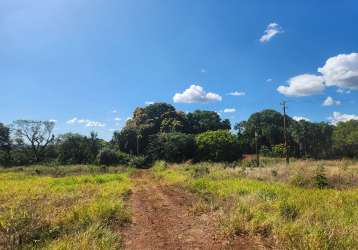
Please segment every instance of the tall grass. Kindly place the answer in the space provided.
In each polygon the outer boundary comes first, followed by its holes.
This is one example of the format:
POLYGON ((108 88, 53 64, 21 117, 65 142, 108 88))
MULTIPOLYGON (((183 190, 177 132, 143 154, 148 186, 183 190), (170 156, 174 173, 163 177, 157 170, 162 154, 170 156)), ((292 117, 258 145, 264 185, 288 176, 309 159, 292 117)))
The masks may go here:
MULTIPOLYGON (((90 174, 76 166, 76 175, 67 176, 66 169, 61 167, 64 177, 53 177, 53 169, 41 168, 23 169, 0 171, 0 248, 17 249, 49 249, 117 249, 120 245, 120 240, 118 232, 118 226, 130 220, 130 214, 124 206, 123 199, 130 191, 131 183, 127 172, 117 173, 94 173, 90 174)), ((72 175, 73 167, 68 170, 72 175)))
POLYGON ((244 175, 234 174, 232 170, 219 165, 205 163, 191 166, 187 165, 168 167, 154 167, 153 171, 156 176, 169 184, 181 185, 204 197, 210 196, 219 201, 229 201, 234 204, 224 217, 223 228, 229 234, 237 234, 258 235, 274 244, 277 248, 290 249, 358 249, 358 188, 341 190, 329 188, 324 189, 314 188, 303 188, 280 182, 270 182, 251 179, 244 175))

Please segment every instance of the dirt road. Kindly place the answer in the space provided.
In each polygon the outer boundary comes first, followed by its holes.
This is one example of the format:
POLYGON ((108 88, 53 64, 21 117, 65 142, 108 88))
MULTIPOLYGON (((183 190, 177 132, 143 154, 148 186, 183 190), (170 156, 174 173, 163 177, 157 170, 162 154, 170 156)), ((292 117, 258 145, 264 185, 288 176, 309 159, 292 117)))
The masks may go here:
POLYGON ((127 226, 123 233, 125 249, 140 250, 169 249, 253 249, 245 243, 238 241, 234 243, 230 242, 218 234, 218 228, 217 221, 212 213, 209 213, 196 216, 189 212, 192 205, 196 201, 194 196, 183 190, 170 186, 162 186, 156 182, 148 174, 144 173, 134 178, 135 186, 130 199, 130 203, 133 215, 133 223, 127 226))

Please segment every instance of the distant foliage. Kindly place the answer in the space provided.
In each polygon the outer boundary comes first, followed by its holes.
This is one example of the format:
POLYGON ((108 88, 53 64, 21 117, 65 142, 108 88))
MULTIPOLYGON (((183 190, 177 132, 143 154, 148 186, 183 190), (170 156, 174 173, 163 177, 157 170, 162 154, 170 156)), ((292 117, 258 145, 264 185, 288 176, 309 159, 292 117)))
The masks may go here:
POLYGON ((241 158, 241 154, 237 138, 236 136, 232 134, 227 130, 219 130, 217 131, 210 131, 200 134, 196 138, 197 148, 198 152, 197 156, 199 160, 208 161, 213 161, 217 162, 222 161, 228 161, 226 162, 234 161, 241 158))
POLYGON ((106 148, 107 149, 103 149, 98 153, 96 162, 101 165, 108 165, 106 166, 113 165, 126 165, 128 164, 130 160, 130 156, 128 154, 110 149, 106 148))
POLYGON ((334 152, 339 155, 342 155, 346 157, 352 157, 358 158, 358 121, 354 120, 350 120, 352 121, 343 122, 339 123, 335 129, 333 133, 333 142, 334 152))
POLYGON ((153 160, 164 160, 168 162, 182 162, 191 159, 195 156, 196 152, 196 148, 195 139, 193 135, 176 132, 172 133, 161 133, 152 138, 147 150, 147 155, 153 160))
MULTIPOLYGON (((231 162, 241 158, 241 154, 255 154, 257 148, 262 156, 273 157, 285 157, 287 152, 290 157, 301 158, 327 159, 334 158, 358 158, 358 121, 351 120, 334 125, 322 122, 318 123, 302 120, 296 121, 286 115, 287 137, 287 146, 285 146, 283 124, 284 116, 279 112, 269 109, 254 113, 246 120, 235 125, 236 135, 230 133, 231 125, 229 120, 223 119, 214 111, 198 110, 187 113, 176 110, 174 106, 166 103, 156 103, 143 107, 139 107, 135 109, 132 116, 121 130, 115 131, 110 142, 98 138, 95 132, 85 135, 70 133, 55 136, 53 132, 56 123, 49 121, 17 120, 7 127, 0 122, 0 166, 12 166, 36 164, 90 164, 99 163, 104 165, 119 164, 129 164, 140 167, 151 165, 155 160, 164 160, 168 162, 199 161, 214 161, 231 162)), ((259 166, 265 166, 263 158, 259 166)))
POLYGON ((132 156, 129 161, 129 166, 136 168, 146 168, 151 165, 147 163, 149 162, 148 161, 146 157, 144 156, 132 156))

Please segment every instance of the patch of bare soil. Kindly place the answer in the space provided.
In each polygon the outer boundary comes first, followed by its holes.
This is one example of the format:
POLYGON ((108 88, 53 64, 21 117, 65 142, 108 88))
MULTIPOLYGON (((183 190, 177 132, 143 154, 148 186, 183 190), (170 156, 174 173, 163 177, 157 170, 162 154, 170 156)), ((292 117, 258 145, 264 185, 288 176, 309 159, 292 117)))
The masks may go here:
POLYGON ((158 183, 146 173, 138 174, 134 179, 135 186, 130 199, 130 204, 133 216, 132 218, 133 222, 126 227, 122 232, 123 238, 124 249, 139 250, 170 249, 180 250, 183 249, 262 249, 249 239, 244 238, 240 238, 230 241, 223 236, 219 234, 217 219, 214 213, 209 212, 201 215, 195 215, 189 212, 196 200, 192 194, 178 188, 171 186, 162 186, 158 183))

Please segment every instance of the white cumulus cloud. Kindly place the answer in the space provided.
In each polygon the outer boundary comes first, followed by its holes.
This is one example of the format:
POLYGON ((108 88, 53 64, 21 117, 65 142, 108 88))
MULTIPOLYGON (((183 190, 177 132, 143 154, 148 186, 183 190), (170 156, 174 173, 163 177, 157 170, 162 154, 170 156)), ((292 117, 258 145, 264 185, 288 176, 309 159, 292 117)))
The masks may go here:
POLYGON ((340 101, 336 100, 335 101, 332 97, 328 96, 323 102, 322 105, 325 106, 340 105, 341 103, 340 101))
POLYGON ((301 121, 302 120, 306 121, 310 121, 310 119, 302 116, 293 116, 292 118, 296 121, 301 121))
POLYGON ((205 91, 202 86, 196 85, 192 85, 182 93, 176 93, 173 98, 174 103, 204 103, 214 101, 221 101, 222 97, 216 93, 208 92, 205 91))
POLYGON ((228 95, 235 96, 243 96, 247 94, 244 92, 234 91, 229 93, 228 94, 228 95))
POLYGON ((225 108, 223 112, 226 113, 231 113, 236 112, 236 109, 234 108, 225 108))
POLYGON ((340 88, 358 90, 358 53, 353 53, 349 54, 342 54, 332 57, 328 59, 323 67, 317 69, 322 74, 325 80, 327 86, 336 86, 340 88))
POLYGON ((310 74, 303 74, 291 78, 287 81, 288 85, 289 86, 284 86, 282 85, 277 88, 278 92, 287 96, 307 96, 317 94, 319 94, 323 92, 325 88, 324 81, 323 77, 310 74))
POLYGON ((119 117, 115 117, 114 120, 116 121, 120 121, 123 120, 119 117))
POLYGON ((145 105, 149 105, 154 104, 154 101, 147 101, 146 100, 145 105))
POLYGON ((87 119, 79 119, 76 117, 75 117, 71 119, 66 122, 68 124, 75 124, 75 123, 83 125, 87 127, 102 127, 106 126, 106 124, 101 122, 89 120, 87 119))
POLYGON ((329 118, 330 122, 335 125, 339 123, 340 122, 344 122, 352 120, 358 120, 358 115, 350 114, 345 114, 338 112, 333 112, 332 116, 330 117, 329 118))
POLYGON ((76 117, 75 117, 71 119, 66 122, 68 124, 73 124, 77 122, 78 118, 76 117))
POLYGON ((273 37, 283 32, 282 28, 276 23, 270 23, 267 27, 263 35, 261 36, 260 41, 261 43, 265 43, 270 41, 273 37))
POLYGON ((104 127, 105 125, 104 123, 96 121, 94 121, 86 119, 80 119, 76 121, 78 122, 78 123, 86 126, 87 127, 104 127))
POLYGON ((49 122, 57 123, 56 122, 58 121, 55 119, 50 119, 49 122))

